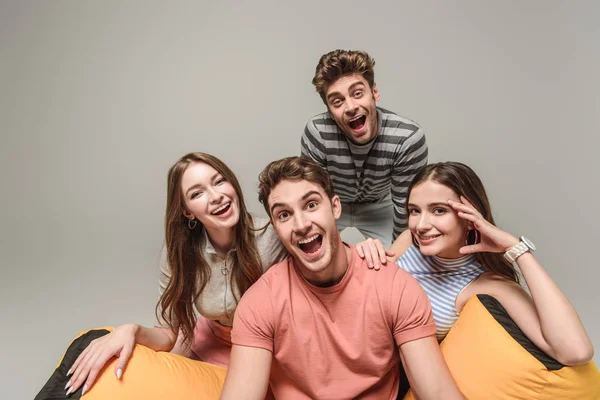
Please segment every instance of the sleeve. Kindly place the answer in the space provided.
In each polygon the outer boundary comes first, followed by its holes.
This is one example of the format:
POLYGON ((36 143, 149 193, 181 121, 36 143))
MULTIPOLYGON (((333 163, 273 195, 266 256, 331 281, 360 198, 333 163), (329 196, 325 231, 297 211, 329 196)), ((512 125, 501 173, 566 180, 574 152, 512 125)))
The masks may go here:
POLYGON ((405 206, 408 188, 419 169, 428 164, 428 149, 425 136, 423 129, 419 127, 417 130, 407 137, 400 147, 399 152, 394 162, 392 174, 391 195, 394 210, 393 223, 393 230, 392 241, 396 239, 407 227, 407 218, 405 206))
POLYGON ((321 135, 319 131, 316 127, 312 118, 307 124, 301 139, 301 156, 309 158, 313 160, 323 168, 327 168, 326 153, 326 147, 320 139, 321 135))
POLYGON ((273 352, 274 336, 274 314, 271 300, 269 287, 264 279, 260 279, 245 293, 237 307, 235 314, 231 336, 232 343, 236 345, 261 348, 273 352))
POLYGON ((415 340, 434 335, 436 332, 436 328, 429 299, 425 292, 416 279, 412 277, 409 273, 399 268, 393 280, 390 305, 391 309, 393 334, 397 347, 409 341, 415 340))

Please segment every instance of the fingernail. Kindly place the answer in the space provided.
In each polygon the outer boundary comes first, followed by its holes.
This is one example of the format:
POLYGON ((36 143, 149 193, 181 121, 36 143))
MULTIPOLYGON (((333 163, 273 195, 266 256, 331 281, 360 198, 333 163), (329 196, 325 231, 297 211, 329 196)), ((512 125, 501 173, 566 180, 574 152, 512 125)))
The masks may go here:
POLYGON ((87 385, 86 383, 83 387, 82 392, 81 396, 82 394, 82 396, 86 393, 87 389, 87 385))
POLYGON ((66 385, 64 389, 65 390, 71 386, 71 380, 69 380, 66 385))
POLYGON ((116 376, 117 376, 118 379, 121 379, 122 375, 122 369, 118 369, 117 372, 116 376))
POLYGON ((72 369, 69 369, 66 375, 67 377, 71 375, 73 373, 72 369))
POLYGON ((73 387, 70 387, 68 391, 66 392, 66 396, 69 396, 73 389, 73 387))

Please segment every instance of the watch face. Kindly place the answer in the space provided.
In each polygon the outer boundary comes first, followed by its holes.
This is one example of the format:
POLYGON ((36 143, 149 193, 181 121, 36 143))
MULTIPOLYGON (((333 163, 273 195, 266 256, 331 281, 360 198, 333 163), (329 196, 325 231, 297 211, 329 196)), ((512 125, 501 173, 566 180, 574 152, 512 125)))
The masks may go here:
POLYGON ((520 240, 525 243, 527 247, 528 247, 532 250, 536 250, 536 248, 535 246, 530 240, 523 236, 521 236, 520 240))

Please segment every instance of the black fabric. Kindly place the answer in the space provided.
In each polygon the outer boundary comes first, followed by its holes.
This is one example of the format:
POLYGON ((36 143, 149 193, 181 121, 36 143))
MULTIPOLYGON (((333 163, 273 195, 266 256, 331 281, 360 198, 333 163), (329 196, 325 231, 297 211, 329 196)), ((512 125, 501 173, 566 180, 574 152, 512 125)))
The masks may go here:
POLYGON ((402 400, 409 390, 410 388, 410 383, 408 379, 402 363, 402 362, 399 363, 400 375, 400 380, 398 396, 397 395, 397 400, 402 400))
POLYGON ((67 350, 61 362, 47 382, 34 399, 35 400, 77 400, 81 398, 82 387, 72 393, 67 398, 65 387, 69 379, 66 375, 70 367, 73 365, 77 358, 90 343, 94 339, 101 337, 109 333, 109 330, 91 330, 73 341, 67 350))
POLYGON ((553 371, 562 369, 565 366, 549 356, 537 347, 522 331, 518 326, 510 317, 502 305, 493 297, 489 295, 479 294, 477 296, 480 301, 495 319, 506 331, 518 343, 549 370, 553 371))

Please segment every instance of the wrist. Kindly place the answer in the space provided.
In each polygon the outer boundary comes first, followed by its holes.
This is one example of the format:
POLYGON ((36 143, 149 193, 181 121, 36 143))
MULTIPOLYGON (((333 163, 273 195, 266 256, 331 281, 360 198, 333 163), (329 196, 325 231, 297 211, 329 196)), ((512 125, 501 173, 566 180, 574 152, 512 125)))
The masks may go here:
POLYGON ((508 251, 516 245, 520 243, 520 239, 515 237, 511 235, 511 239, 506 243, 510 243, 509 244, 508 246, 504 248, 503 252, 507 252, 508 251))

